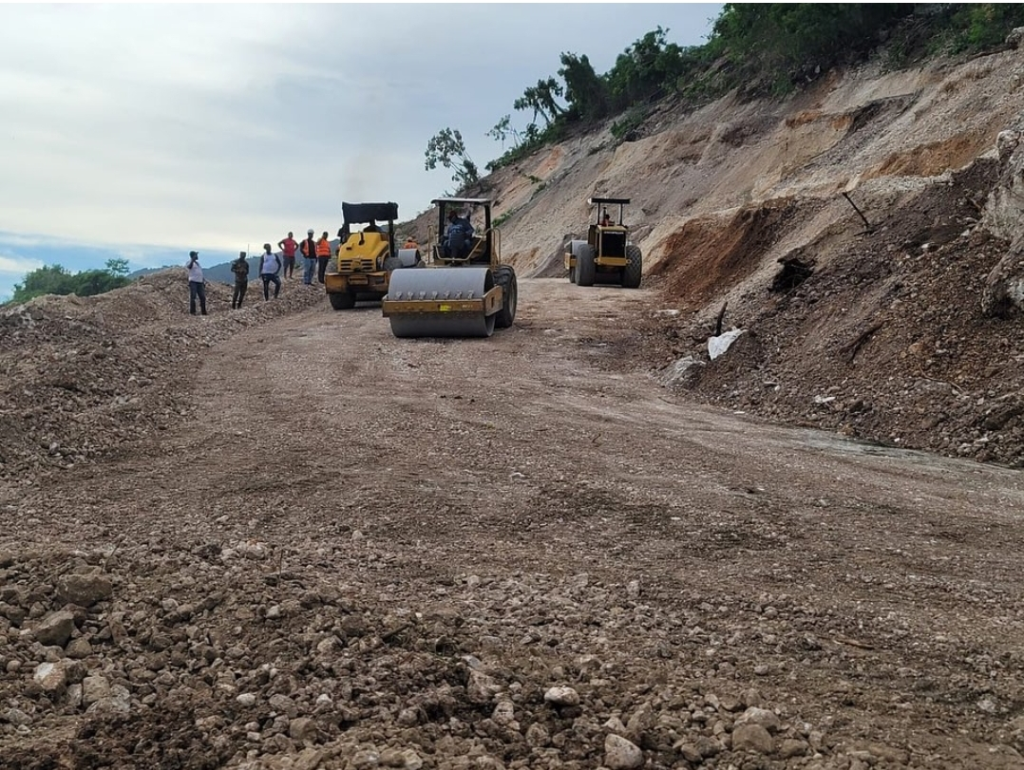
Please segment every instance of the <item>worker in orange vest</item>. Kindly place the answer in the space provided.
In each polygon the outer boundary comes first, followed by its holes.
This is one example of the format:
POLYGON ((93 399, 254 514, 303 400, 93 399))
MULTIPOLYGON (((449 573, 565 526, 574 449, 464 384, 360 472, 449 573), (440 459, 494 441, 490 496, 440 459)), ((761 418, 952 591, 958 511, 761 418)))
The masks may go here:
POLYGON ((329 260, 331 256, 331 244, 329 238, 328 232, 324 231, 321 238, 316 242, 316 255, 318 266, 318 282, 322 284, 325 282, 325 276, 329 260))

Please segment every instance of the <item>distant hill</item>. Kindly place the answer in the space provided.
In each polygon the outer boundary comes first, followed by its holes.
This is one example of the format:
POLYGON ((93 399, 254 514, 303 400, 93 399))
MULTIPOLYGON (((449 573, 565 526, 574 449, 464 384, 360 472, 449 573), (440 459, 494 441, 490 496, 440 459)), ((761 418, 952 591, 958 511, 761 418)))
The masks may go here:
POLYGON ((160 267, 139 269, 128 274, 128 278, 133 281, 144 276, 167 269, 169 266, 164 266, 160 267))
MULTIPOLYGON (((231 260, 210 266, 203 266, 205 280, 227 283, 234 283, 234 275, 231 271, 231 260)), ((152 268, 139 269, 129 274, 131 281, 147 275, 174 267, 183 266, 175 264, 152 268)), ((259 256, 247 258, 250 266, 250 278, 255 277, 259 262, 259 256)))

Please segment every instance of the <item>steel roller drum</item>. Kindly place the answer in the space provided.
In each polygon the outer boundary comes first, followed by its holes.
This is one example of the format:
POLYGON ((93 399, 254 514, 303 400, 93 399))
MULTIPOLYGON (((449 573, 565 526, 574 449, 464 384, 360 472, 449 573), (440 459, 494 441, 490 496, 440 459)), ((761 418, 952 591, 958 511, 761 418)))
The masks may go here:
POLYGON ((483 309, 483 296, 494 287, 492 271, 488 268, 466 267, 447 267, 443 268, 402 269, 392 272, 387 298, 396 301, 422 301, 437 303, 443 308, 445 300, 480 300, 480 312, 452 312, 444 310, 395 314, 390 316, 391 328, 395 337, 402 338, 424 337, 491 337, 495 327, 495 315, 485 315, 483 309))

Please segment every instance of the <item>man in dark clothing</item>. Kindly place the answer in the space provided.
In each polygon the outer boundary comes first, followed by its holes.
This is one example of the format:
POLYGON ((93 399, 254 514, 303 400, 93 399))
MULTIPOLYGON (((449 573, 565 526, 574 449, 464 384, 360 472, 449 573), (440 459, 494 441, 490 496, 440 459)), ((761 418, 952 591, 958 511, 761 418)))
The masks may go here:
POLYGON ((312 285, 314 280, 317 265, 316 258, 316 242, 314 238, 314 230, 309 228, 307 236, 300 245, 300 249, 305 261, 305 265, 303 277, 303 283, 306 285, 312 285))
POLYGON ((453 210, 448 213, 448 224, 444 246, 445 252, 448 257, 454 259, 465 259, 469 252, 471 247, 471 240, 474 234, 474 229, 468 218, 458 216, 457 212, 453 210))
POLYGON ((249 270, 250 270, 246 257, 246 252, 242 251, 237 259, 231 264, 231 269, 235 277, 232 305, 232 309, 240 309, 247 290, 249 270))

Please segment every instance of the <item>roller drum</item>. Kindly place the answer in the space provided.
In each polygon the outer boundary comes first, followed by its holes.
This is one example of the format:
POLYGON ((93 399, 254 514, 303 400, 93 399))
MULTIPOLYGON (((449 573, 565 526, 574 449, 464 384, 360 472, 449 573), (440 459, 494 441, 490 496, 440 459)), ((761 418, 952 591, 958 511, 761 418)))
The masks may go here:
MULTIPOLYGON (((398 301, 482 300, 484 295, 495 286, 490 268, 454 267, 416 270, 397 270, 391 274, 388 299, 398 301)), ((428 337, 491 337, 495 327, 495 315, 484 315, 482 303, 479 312, 434 312, 393 314, 389 318, 394 336, 401 338, 428 337)))

